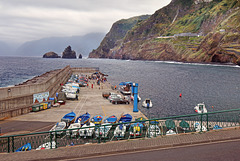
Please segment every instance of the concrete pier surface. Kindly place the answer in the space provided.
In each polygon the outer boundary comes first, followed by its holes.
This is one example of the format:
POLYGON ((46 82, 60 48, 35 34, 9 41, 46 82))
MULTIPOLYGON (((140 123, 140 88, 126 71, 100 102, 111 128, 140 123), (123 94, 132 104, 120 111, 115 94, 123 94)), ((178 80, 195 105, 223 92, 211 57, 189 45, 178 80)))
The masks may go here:
MULTIPOLYGON (((110 83, 106 81, 107 82, 97 85, 96 80, 90 80, 87 87, 81 87, 79 95, 78 100, 67 100, 65 105, 61 105, 60 107, 53 107, 49 109, 37 112, 32 112, 27 114, 14 117, 1 121, 0 122, 1 131, 3 135, 7 135, 20 134, 34 132, 46 131, 50 130, 52 126, 61 120, 62 117, 66 114, 73 111, 78 116, 84 113, 89 112, 92 117, 96 115, 101 115, 105 118, 106 117, 114 114, 118 119, 123 114, 131 114, 133 117, 133 120, 135 120, 134 118, 145 117, 141 112, 133 112, 133 104, 125 105, 126 104, 119 105, 111 104, 108 100, 102 97, 102 92, 113 92, 121 94, 117 90, 113 90, 110 83), (91 87, 93 83, 93 89, 91 87)), ((87 75, 92 73, 82 73, 80 74, 87 75)))

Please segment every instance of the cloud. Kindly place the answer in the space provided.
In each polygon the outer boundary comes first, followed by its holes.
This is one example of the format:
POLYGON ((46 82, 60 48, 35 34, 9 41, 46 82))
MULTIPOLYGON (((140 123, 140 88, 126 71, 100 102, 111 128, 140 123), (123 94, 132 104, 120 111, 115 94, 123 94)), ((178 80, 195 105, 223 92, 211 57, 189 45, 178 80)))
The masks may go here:
POLYGON ((123 0, 119 1, 109 0, 37 0, 2 0, 0 3, 0 33, 1 35, 0 40, 8 42, 16 42, 21 43, 46 37, 57 36, 66 36, 81 35, 93 32, 103 32, 107 33, 114 22, 121 19, 146 14, 151 14, 171 2, 168 0, 148 0, 150 1, 142 0, 123 0))

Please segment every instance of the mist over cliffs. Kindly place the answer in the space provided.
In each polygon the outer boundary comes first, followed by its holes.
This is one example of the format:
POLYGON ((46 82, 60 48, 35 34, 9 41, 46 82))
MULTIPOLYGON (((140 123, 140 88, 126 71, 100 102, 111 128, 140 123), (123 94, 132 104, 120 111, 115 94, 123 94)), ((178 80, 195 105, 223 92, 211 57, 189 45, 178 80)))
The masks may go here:
POLYGON ((66 47, 67 46, 71 45, 72 48, 76 51, 77 55, 81 54, 86 57, 87 57, 90 51, 97 48, 104 37, 105 33, 92 33, 82 36, 62 37, 52 37, 40 39, 41 40, 30 41, 23 44, 17 49, 16 50, 16 54, 14 55, 23 56, 41 56, 45 53, 50 52, 48 51, 53 51, 59 55, 63 55, 61 53, 63 52, 66 47))
POLYGON ((222 63, 229 63, 240 64, 240 8, 240 1, 236 0, 172 0, 170 4, 158 10, 148 18, 138 22, 132 27, 125 32, 126 34, 112 44, 113 41, 105 41, 109 39, 109 35, 116 35, 120 30, 114 30, 114 25, 101 43, 97 50, 93 50, 89 55, 90 58, 108 58, 121 59, 144 60, 167 60, 189 62, 205 62, 209 63, 213 62, 222 63))

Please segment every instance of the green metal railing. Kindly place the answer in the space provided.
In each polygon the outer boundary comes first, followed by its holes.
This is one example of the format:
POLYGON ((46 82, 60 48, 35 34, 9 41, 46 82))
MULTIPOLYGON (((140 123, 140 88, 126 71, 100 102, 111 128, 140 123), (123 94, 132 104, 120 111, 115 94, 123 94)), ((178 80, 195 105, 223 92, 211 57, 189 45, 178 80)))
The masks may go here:
POLYGON ((94 143, 98 143, 128 139, 141 138, 148 138, 160 136, 177 134, 181 133, 196 132, 201 132, 223 128, 240 126, 240 109, 234 109, 232 110, 228 110, 198 114, 184 115, 168 117, 159 118, 155 118, 148 120, 135 121, 127 123, 122 123, 110 124, 104 125, 92 126, 95 130, 93 130, 93 135, 89 136, 80 136, 79 131, 80 130, 84 131, 86 134, 90 127, 83 127, 75 129, 69 129, 54 131, 41 132, 25 134, 17 135, 4 136, 0 136, 0 152, 16 152, 17 149, 30 142, 32 149, 42 148, 51 149, 66 146, 94 143), (116 129, 120 124, 123 130, 126 126, 126 130, 122 136, 116 135, 116 129), (100 128, 102 130, 96 130, 100 128))

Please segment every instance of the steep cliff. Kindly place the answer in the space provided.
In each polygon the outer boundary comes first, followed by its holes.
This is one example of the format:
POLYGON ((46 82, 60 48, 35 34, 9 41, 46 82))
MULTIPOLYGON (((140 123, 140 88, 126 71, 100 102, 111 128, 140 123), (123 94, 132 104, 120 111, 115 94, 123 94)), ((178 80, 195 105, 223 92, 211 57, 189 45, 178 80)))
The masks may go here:
POLYGON ((122 40, 128 31, 133 28, 136 24, 140 24, 143 21, 150 17, 149 15, 144 15, 142 16, 133 17, 128 19, 123 19, 118 21, 113 24, 110 30, 106 35, 100 45, 97 49, 92 51, 89 55, 90 59, 92 57, 96 57, 103 58, 108 57, 109 50, 120 44, 122 40))
MULTIPOLYGON (((140 23, 131 28, 121 40, 117 40, 122 43, 115 43, 115 45, 104 52, 100 51, 100 50, 91 56, 100 58, 103 57, 107 58, 126 59, 157 60, 168 60, 194 62, 208 62, 231 63, 239 64, 240 60, 240 45, 238 45, 240 41, 240 1, 236 0, 172 0, 169 5, 157 11, 149 18, 147 20, 140 23)), ((99 48, 103 48, 102 43, 99 48)), ((110 30, 109 34, 113 34, 110 30)))

